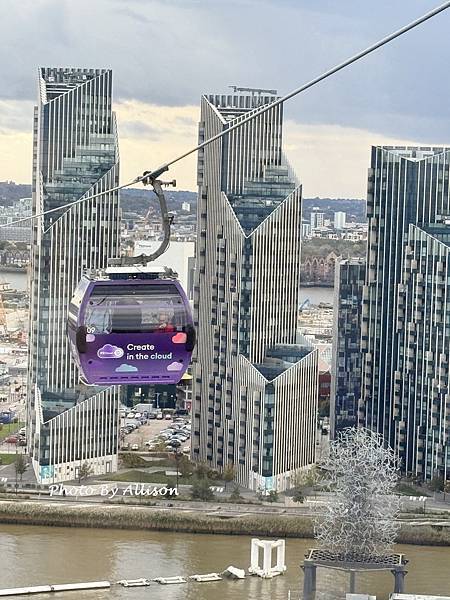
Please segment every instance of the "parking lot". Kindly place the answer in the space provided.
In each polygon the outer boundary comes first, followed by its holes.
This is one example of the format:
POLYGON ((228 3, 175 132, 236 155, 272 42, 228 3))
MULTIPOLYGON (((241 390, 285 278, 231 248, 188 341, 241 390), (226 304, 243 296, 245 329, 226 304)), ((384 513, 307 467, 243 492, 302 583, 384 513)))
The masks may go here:
MULTIPOLYGON (((187 419, 178 417, 180 420, 178 424, 174 425, 172 419, 154 420, 148 420, 145 424, 141 425, 131 432, 126 434, 121 444, 122 449, 127 450, 144 451, 149 449, 148 443, 152 442, 156 444, 163 441, 159 436, 163 430, 175 428, 177 430, 165 440, 166 444, 171 444, 171 438, 175 439, 176 433, 180 434, 183 439, 178 440, 179 444, 174 441, 174 445, 185 451, 190 447, 190 431, 185 430, 181 431, 181 427, 185 425, 188 421, 187 419)), ((123 425, 131 420, 129 419, 123 419, 123 425)))
POLYGON ((160 433, 160 431, 167 427, 171 422, 163 420, 149 420, 146 425, 142 425, 131 433, 125 436, 125 443, 131 444, 129 445, 138 444, 141 451, 145 449, 145 442, 152 440, 160 433))

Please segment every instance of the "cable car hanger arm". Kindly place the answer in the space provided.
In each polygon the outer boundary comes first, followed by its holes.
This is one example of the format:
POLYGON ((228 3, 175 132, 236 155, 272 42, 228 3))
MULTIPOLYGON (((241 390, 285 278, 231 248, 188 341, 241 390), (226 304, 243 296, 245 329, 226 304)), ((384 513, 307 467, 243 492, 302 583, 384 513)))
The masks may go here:
MULTIPOLYGON (((166 251, 170 242, 171 229, 170 228, 173 221, 173 215, 169 214, 166 200, 162 186, 176 186, 176 181, 164 182, 157 179, 162 173, 168 170, 168 167, 158 169, 152 173, 148 172, 144 173, 141 180, 144 185, 151 185, 155 194, 158 199, 161 213, 161 217, 163 229, 163 239, 160 245, 156 251, 150 255, 142 254, 138 256, 130 257, 125 256, 115 259, 110 259, 108 262, 110 266, 148 265, 147 263, 154 261, 166 251)), ((149 211, 145 217, 148 221, 149 211)))

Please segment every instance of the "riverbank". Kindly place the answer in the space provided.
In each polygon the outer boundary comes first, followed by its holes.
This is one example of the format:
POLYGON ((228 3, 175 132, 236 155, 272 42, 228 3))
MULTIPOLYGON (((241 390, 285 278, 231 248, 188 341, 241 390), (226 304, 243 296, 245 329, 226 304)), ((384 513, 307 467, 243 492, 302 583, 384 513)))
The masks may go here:
POLYGON ((0 265, 0 274, 3 273, 21 273, 26 274, 27 272, 27 268, 26 266, 22 266, 6 265, 2 264, 4 265, 0 265))
MULTIPOLYGON (((166 508, 147 506, 133 506, 116 504, 84 505, 43 502, 5 500, 0 502, 0 523, 9 524, 90 528, 166 531, 190 533, 241 535, 290 538, 314 538, 314 524, 313 517, 275 514, 269 515, 245 514, 245 509, 239 514, 226 513, 226 508, 218 514, 180 511, 174 507, 166 508)), ((439 546, 450 546, 450 527, 429 522, 422 525, 415 525, 404 522, 401 527, 397 542, 403 544, 439 546)))

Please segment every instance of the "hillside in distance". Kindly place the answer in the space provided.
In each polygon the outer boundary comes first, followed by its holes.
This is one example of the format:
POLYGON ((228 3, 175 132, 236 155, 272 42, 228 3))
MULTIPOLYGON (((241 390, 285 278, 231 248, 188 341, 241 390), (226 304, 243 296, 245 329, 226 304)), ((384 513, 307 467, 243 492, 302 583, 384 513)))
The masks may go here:
MULTIPOLYGON (((362 223, 366 222, 366 199, 344 199, 322 198, 303 198, 303 219, 309 221, 312 210, 316 209, 325 213, 325 218, 333 220, 334 212, 341 211, 346 213, 347 222, 355 222, 362 223)), ((156 206, 155 197, 150 188, 146 187, 125 189, 121 191, 121 205, 124 212, 132 212, 145 215, 150 205, 156 206)), ((9 206, 19 199, 31 196, 31 186, 27 184, 17 184, 11 181, 0 182, 0 206, 9 206)), ((180 211, 182 203, 186 202, 191 205, 191 213, 196 213, 197 193, 192 191, 174 190, 168 188, 166 194, 169 210, 180 211)))

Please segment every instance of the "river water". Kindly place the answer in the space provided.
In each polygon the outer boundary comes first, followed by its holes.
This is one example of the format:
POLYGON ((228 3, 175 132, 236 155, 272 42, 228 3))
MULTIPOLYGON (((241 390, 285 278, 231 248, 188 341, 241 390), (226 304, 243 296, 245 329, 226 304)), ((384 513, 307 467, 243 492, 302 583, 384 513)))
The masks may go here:
MULTIPOLYGON (((320 302, 333 303, 334 295, 334 289, 323 287, 301 287, 299 297, 300 303, 307 299, 313 304, 319 304, 320 302)), ((174 259, 171 261, 167 260, 167 264, 171 264, 179 273, 183 285, 187 287, 187 257, 192 254, 191 247, 192 243, 186 243, 174 242, 171 246, 172 251, 177 250, 177 244, 182 245, 187 248, 182 251, 173 254, 178 256, 178 263, 174 259)), ((5 272, 0 269, 0 282, 6 282, 10 283, 12 288, 19 290, 26 290, 28 285, 27 278, 27 274, 23 272, 5 272)))
POLYGON ((333 304, 334 300, 334 288, 320 287, 300 287, 299 302, 301 303, 308 299, 309 299, 310 303, 317 305, 322 302, 330 304, 333 304))
POLYGON ((28 284, 28 278, 27 273, 23 272, 8 272, 0 270, 0 282, 6 282, 10 283, 12 289, 15 289, 19 291, 26 291, 28 284))
MULTIPOLYGON (((220 571, 230 565, 248 569, 250 556, 250 537, 244 536, 203 535, 180 534, 167 532, 50 528, 30 526, 0 525, 0 588, 45 584, 107 580, 113 582, 121 579, 148 578, 198 574, 220 571)), ((210 583, 191 583, 167 586, 152 583, 150 588, 123 588, 118 586, 108 590, 78 592, 61 596, 83 600, 146 600, 216 600, 220 598, 228 600, 287 600, 290 589, 292 600, 297 600, 303 581, 300 567, 305 553, 311 546, 312 540, 290 540, 286 542, 286 574, 267 581, 252 576, 239 581, 226 580, 210 583)), ((450 547, 398 546, 397 551, 404 553, 409 560, 406 590, 411 593, 450 595, 450 547)), ((346 576, 342 573, 319 569, 317 581, 317 600, 345 598, 346 576)), ((386 599, 393 588, 393 576, 389 573, 375 574, 361 574, 357 575, 357 591, 376 594, 378 599, 386 599)), ((48 600, 56 596, 42 595, 43 600, 48 600)))

